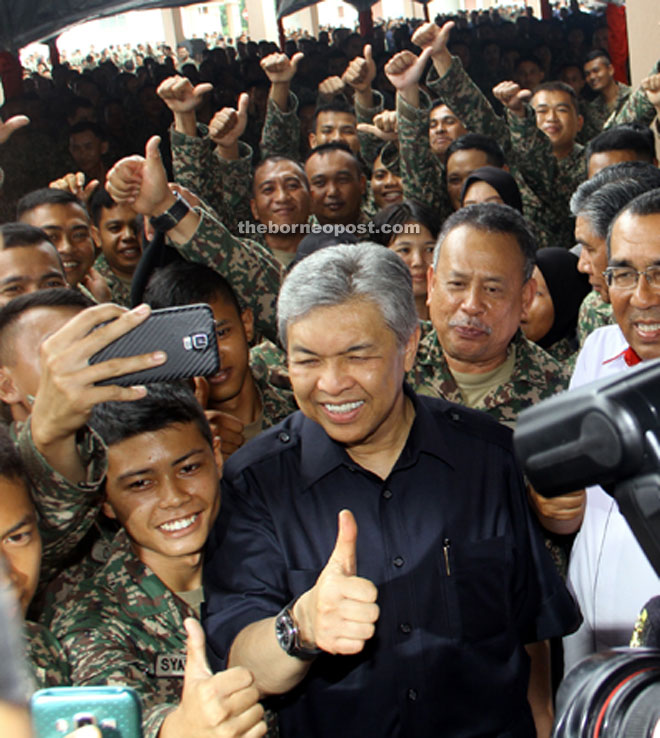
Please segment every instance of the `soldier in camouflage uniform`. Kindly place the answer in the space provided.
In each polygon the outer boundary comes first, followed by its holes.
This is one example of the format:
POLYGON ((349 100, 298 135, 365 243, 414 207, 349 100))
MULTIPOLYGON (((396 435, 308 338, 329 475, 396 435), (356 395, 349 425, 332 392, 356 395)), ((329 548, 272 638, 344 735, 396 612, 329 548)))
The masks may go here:
POLYGON ((241 310, 235 294, 228 282, 214 271, 203 265, 190 263, 175 263, 156 271, 150 278, 144 293, 144 300, 155 309, 202 302, 209 304, 215 317, 220 370, 216 375, 206 379, 208 397, 203 405, 208 409, 208 416, 212 426, 223 440, 223 454, 225 458, 244 442, 291 414, 297 407, 291 391, 269 383, 267 373, 253 371, 249 361, 249 344, 254 332, 252 314, 249 309, 241 310), (213 421, 227 413, 237 420, 240 431, 240 439, 228 438, 223 432, 223 417, 217 425, 213 421))
POLYGON ((598 291, 594 290, 583 300, 578 316, 577 335, 580 347, 582 347, 588 335, 598 328, 607 325, 611 325, 615 322, 610 303, 603 300, 601 295, 598 291))
MULTIPOLYGON (((388 64, 389 80, 400 89, 397 98, 397 112, 399 124, 399 145, 401 153, 401 176, 407 197, 413 197, 429 204, 446 218, 454 209, 448 194, 446 165, 442 158, 433 154, 427 142, 431 105, 427 96, 418 86, 415 77, 423 72, 424 62, 415 59, 411 52, 402 52, 398 57, 406 60, 397 67, 396 60, 388 64)), ((506 159, 514 163, 506 124, 494 114, 489 102, 464 71, 459 58, 452 57, 447 72, 440 79, 436 67, 432 67, 427 80, 428 89, 447 105, 459 117, 467 130, 488 136, 498 142, 503 149, 506 159)), ((512 171, 521 193, 525 215, 535 224, 539 241, 542 246, 552 245, 555 236, 547 222, 547 208, 528 185, 514 165, 512 171)))
MULTIPOLYGON (((203 639, 186 650, 184 618, 199 619, 203 593, 201 587, 202 550, 219 508, 219 469, 222 463, 218 439, 213 440, 208 423, 191 391, 179 385, 150 385, 147 397, 130 404, 108 403, 97 406, 89 422, 106 442, 108 462, 105 510, 109 516, 116 517, 122 528, 113 542, 108 562, 92 579, 83 583, 52 624, 69 656, 75 684, 124 684, 136 688, 144 703, 143 726, 146 738, 180 735, 199 736, 221 722, 223 699, 250 687, 250 672, 231 670, 214 677, 205 665, 203 639), (209 691, 210 680, 215 680, 214 699, 209 691), (211 705, 199 706, 203 695, 211 705)), ((251 725, 256 725, 264 712, 257 705, 258 692, 251 690, 249 703, 230 717, 252 710, 251 725)))
MULTIPOLYGON (((0 586, 11 593, 23 616, 25 616, 38 584, 42 546, 38 528, 37 514, 31 499, 24 465, 6 428, 0 428, 0 539, 2 543, 0 550, 0 586)), ((60 645, 46 628, 34 622, 26 621, 23 628, 25 648, 35 687, 42 688, 70 684, 68 661, 60 645)))
POLYGON ((632 90, 629 86, 618 82, 614 78, 614 69, 608 54, 602 50, 594 50, 587 55, 584 65, 584 72, 587 84, 597 93, 596 98, 586 103, 583 108, 584 112, 584 125, 581 133, 580 140, 586 143, 603 130, 603 126, 609 117, 619 112, 630 95, 632 90))
POLYGON ((255 235, 257 240, 267 246, 285 267, 292 260, 299 242, 305 234, 300 226, 307 223, 310 205, 308 184, 301 166, 293 159, 278 157, 261 162, 251 177, 251 149, 239 141, 247 120, 247 97, 243 95, 239 100, 238 111, 226 108, 216 113, 208 128, 195 123, 194 108, 198 103, 200 85, 195 89, 186 78, 174 77, 166 80, 159 86, 159 94, 173 112, 175 119, 172 134, 172 148, 176 181, 216 208, 220 219, 235 236, 255 235))
MULTIPOLYGON (((567 388, 571 373, 563 364, 532 342, 526 339, 521 331, 517 331, 510 344, 509 351, 515 352, 514 369, 507 381, 489 391, 473 408, 486 412, 499 422, 513 428, 521 411, 567 388)), ((452 373, 438 338, 438 334, 433 330, 420 343, 415 366, 406 378, 417 393, 444 398, 465 406, 466 402, 452 373)))
POLYGON ((141 240, 143 227, 142 218, 129 206, 114 203, 103 187, 98 187, 89 199, 88 207, 92 223, 91 230, 95 244, 100 251, 94 263, 95 270, 106 280, 111 293, 111 301, 130 308, 131 283, 133 276, 142 254, 142 245, 141 240))
POLYGON ((571 199, 571 209, 576 218, 575 239, 581 251, 577 269, 587 275, 594 291, 585 298, 579 312, 577 332, 580 346, 594 329, 614 322, 610 304, 608 287, 603 273, 608 264, 607 237, 609 226, 616 215, 630 200, 646 191, 660 187, 660 171, 651 163, 633 161, 616 164, 600 171, 578 188, 571 199))

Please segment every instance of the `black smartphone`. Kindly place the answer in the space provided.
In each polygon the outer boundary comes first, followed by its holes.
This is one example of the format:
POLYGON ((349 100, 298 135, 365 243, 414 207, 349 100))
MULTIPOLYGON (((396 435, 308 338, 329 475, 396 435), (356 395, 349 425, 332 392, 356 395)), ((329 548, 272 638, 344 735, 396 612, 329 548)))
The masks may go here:
POLYGON ((102 685, 81 687, 58 687, 39 690, 31 697, 30 708, 35 738, 62 738, 77 729, 87 725, 93 725, 98 728, 104 738, 142 738, 141 715, 141 704, 138 694, 132 689, 127 687, 102 685))
POLYGON ((97 383, 103 385, 114 384, 128 386, 213 375, 219 371, 219 357, 217 347, 215 320, 210 307, 202 303, 154 310, 143 323, 106 346, 90 358, 90 364, 99 363, 113 358, 134 356, 161 350, 167 353, 167 361, 160 366, 111 378, 97 383))

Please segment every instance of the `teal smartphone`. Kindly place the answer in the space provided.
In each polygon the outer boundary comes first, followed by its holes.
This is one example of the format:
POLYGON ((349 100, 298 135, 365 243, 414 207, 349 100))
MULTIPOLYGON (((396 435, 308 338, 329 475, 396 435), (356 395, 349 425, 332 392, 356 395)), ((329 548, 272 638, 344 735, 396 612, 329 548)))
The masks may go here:
POLYGON ((140 699, 136 691, 128 687, 99 685, 82 687, 58 687, 39 690, 30 699, 30 708, 35 738, 63 738, 78 728, 88 725, 95 725, 100 731, 103 738, 142 738, 140 699))

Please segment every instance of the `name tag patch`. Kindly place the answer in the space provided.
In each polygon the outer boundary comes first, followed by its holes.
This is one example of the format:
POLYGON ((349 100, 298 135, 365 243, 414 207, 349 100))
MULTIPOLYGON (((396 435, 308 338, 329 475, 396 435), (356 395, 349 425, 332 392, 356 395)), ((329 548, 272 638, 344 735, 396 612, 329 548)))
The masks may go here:
POLYGON ((155 677, 183 677, 186 663, 186 653, 178 653, 166 654, 162 653, 156 655, 155 664, 155 677))

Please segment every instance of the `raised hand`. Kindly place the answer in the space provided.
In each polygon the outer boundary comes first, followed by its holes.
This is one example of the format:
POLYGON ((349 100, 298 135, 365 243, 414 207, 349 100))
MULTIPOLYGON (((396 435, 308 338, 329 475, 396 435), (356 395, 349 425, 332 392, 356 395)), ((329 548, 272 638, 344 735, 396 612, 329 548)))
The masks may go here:
POLYGON ((430 48, 432 57, 440 56, 445 54, 449 54, 447 47, 451 31, 455 25, 453 21, 448 21, 440 29, 435 23, 431 22, 424 23, 416 29, 411 38, 411 42, 422 49, 430 48))
POLYGON ((85 174, 81 171, 74 173, 68 173, 62 177, 49 183, 48 187, 68 191, 73 194, 84 203, 87 203, 91 195, 99 184, 99 181, 95 179, 85 185, 85 174))
POLYGON ((371 90, 371 85, 376 76, 376 66, 372 56, 372 47, 368 43, 364 48, 364 57, 355 57, 349 64, 341 78, 344 84, 353 87, 358 92, 365 92, 371 90))
POLYGON ((30 123, 30 119, 24 115, 18 115, 10 118, 4 122, 0 120, 0 144, 5 143, 14 132, 30 123))
POLYGON ((492 90, 493 94, 502 104, 506 108, 519 117, 523 117, 525 113, 525 102, 531 98, 532 94, 530 90, 521 88, 518 84, 512 81, 503 81, 496 85, 492 90))
POLYGON ((419 57, 410 51, 406 50, 399 52, 389 60, 385 66, 385 73, 388 78, 397 91, 401 92, 412 86, 417 86, 431 52, 427 49, 419 57))
POLYGON ((296 73, 298 66, 304 55, 301 51, 296 53, 290 59, 286 54, 277 52, 268 55, 260 61, 260 65, 267 77, 272 84, 288 84, 296 73))
POLYGON ((371 581, 357 576, 356 546, 358 531, 355 519, 351 511, 342 509, 338 517, 338 532, 335 546, 326 565, 313 588, 301 596, 294 606, 293 615, 299 625, 303 644, 312 645, 333 654, 353 654, 361 652, 366 642, 373 636, 379 615, 379 608, 376 602, 378 592, 376 587, 371 581))
POLYGON ((228 107, 223 108, 215 114, 209 124, 209 138, 218 146, 220 154, 225 158, 238 158, 238 142, 246 127, 248 114, 249 97, 247 93, 241 93, 238 100, 236 109, 228 107))
POLYGON ((345 85, 342 79, 337 76, 331 76, 322 81, 319 85, 318 90, 320 95, 326 98, 330 98, 344 91, 345 85))
POLYGON ((128 204, 139 213, 151 215, 160 209, 162 213, 168 208, 174 197, 168 186, 167 177, 158 148, 160 141, 160 137, 152 136, 147 143, 145 151, 146 157, 135 155, 122 159, 115 164, 107 175, 106 189, 116 203, 123 204, 128 204))
POLYGON ((395 111, 385 110, 373 117, 373 124, 359 123, 356 128, 359 132, 371 134, 384 141, 396 140, 398 131, 397 115, 395 111))
POLYGON ((658 109, 660 109, 660 74, 653 74, 643 80, 640 85, 641 89, 645 92, 648 99, 651 104, 658 109))
POLYGON ((182 76, 177 75, 166 79, 157 88, 157 93, 173 113, 184 113, 194 111, 201 103, 204 95, 213 89, 213 85, 209 83, 203 83, 193 86, 189 79, 182 76))

